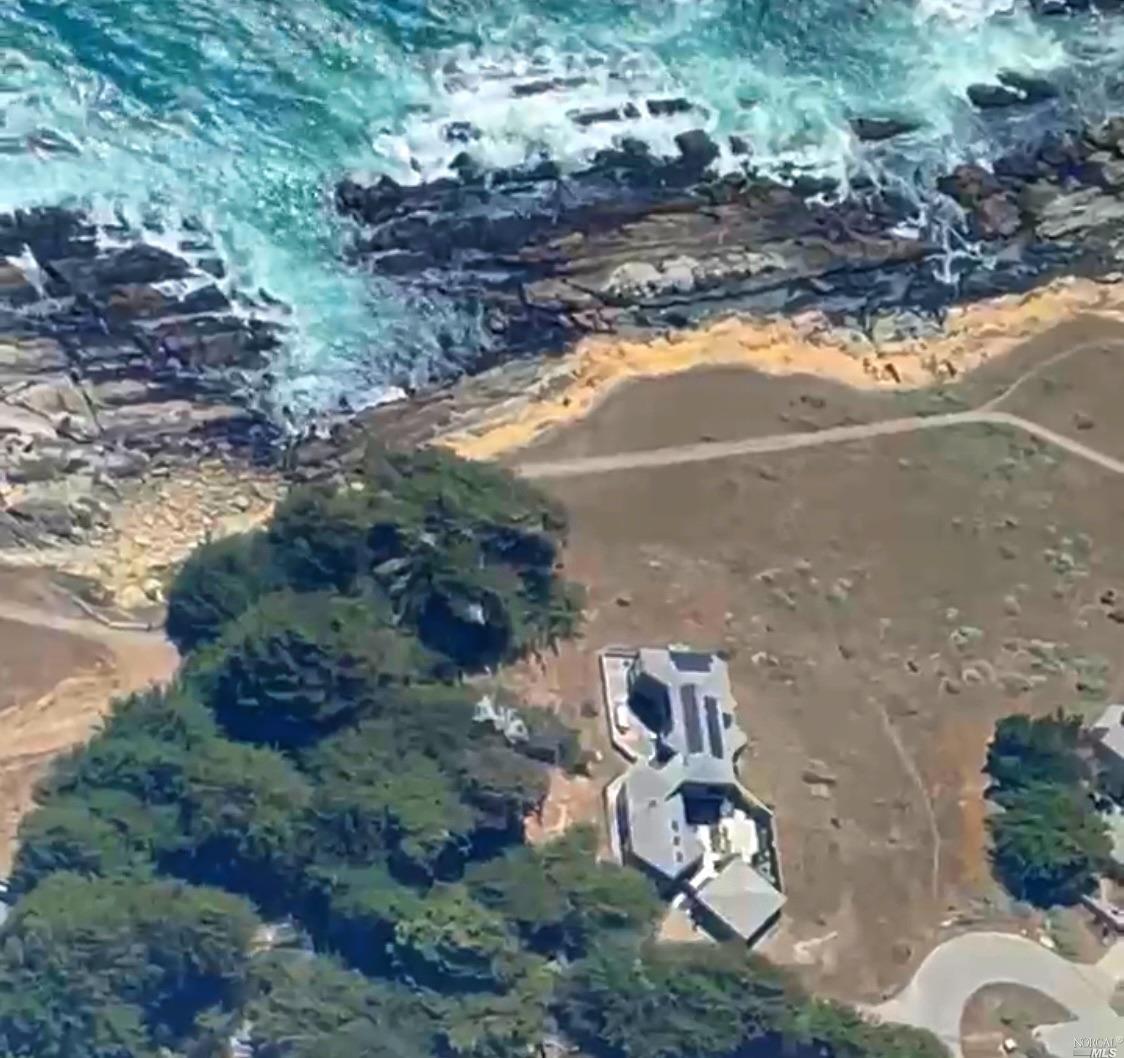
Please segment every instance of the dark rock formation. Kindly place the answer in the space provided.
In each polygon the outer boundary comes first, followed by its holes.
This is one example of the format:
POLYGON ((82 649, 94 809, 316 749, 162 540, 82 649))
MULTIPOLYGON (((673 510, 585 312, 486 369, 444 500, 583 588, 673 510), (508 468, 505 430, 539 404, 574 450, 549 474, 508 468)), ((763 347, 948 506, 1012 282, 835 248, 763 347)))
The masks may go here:
POLYGON ((140 474, 154 461, 192 460, 236 447, 251 452, 267 447, 273 432, 250 407, 253 383, 266 367, 268 352, 278 343, 275 326, 235 307, 216 281, 217 255, 200 232, 184 232, 179 252, 148 244, 122 226, 98 229, 79 212, 49 208, 0 216, 0 546, 77 538, 104 518, 120 481, 140 474))
MULTIPOLYGON (((585 333, 624 328, 683 326, 728 311, 767 313, 818 309, 837 321, 864 328, 881 313, 938 314, 955 300, 1023 290, 1062 270, 1102 273, 1120 269, 1124 211, 1124 122, 1117 120, 1083 134, 1051 134, 996 163, 993 170, 965 164, 939 181, 939 188, 963 213, 947 221, 960 228, 958 245, 985 242, 987 251, 948 259, 941 231, 910 231, 918 204, 892 192, 868 188, 839 203, 820 200, 835 184, 795 172, 788 187, 740 173, 718 177, 710 169, 718 148, 701 130, 680 135, 677 158, 657 158, 639 141, 623 140, 583 171, 564 176, 550 163, 406 188, 383 179, 367 187, 345 181, 338 189, 338 206, 363 224, 353 255, 363 266, 428 294, 441 293, 476 309, 485 322, 486 346, 474 370, 517 356, 559 350, 585 333)), ((1021 82, 1010 90, 1030 95, 1032 86, 1021 82)))
POLYGON ((1036 14, 1049 16, 1071 14, 1089 10, 1092 5, 1091 0, 1032 0, 1032 6, 1036 14))
POLYGON ((1031 103, 1043 102, 1055 98, 1059 95, 1059 90, 1052 82, 1045 78, 1024 74, 1014 71, 999 71, 998 80, 1005 86, 1015 91, 1021 95, 1024 102, 1031 103))
POLYGON ((916 131, 921 126, 916 122, 898 118, 871 118, 862 117, 851 120, 851 126, 858 139, 869 142, 879 142, 916 131))

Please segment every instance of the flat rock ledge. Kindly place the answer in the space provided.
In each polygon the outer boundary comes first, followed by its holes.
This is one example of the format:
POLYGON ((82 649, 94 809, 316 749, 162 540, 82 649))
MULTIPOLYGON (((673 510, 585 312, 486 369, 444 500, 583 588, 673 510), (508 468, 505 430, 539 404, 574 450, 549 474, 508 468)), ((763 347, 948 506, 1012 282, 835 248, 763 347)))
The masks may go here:
POLYGON ((745 171, 718 177, 710 171, 718 148, 701 129, 680 135, 678 158, 654 158, 643 143, 628 140, 599 154, 589 169, 565 175, 551 162, 485 173, 463 158, 457 176, 408 187, 383 178, 366 185, 349 179, 337 187, 337 206, 361 225, 350 254, 359 266, 426 296, 451 297, 482 320, 482 347, 474 371, 517 357, 560 352, 587 334, 684 327, 733 312, 759 316, 819 311, 835 323, 866 330, 885 315, 910 313, 937 320, 951 304, 1026 290, 1060 274, 1103 275, 1124 269, 1124 119, 1116 118, 1096 128, 1044 135, 1038 143, 1000 159, 992 170, 964 165, 944 177, 931 201, 946 223, 918 226, 918 202, 889 190, 860 186, 842 201, 833 201, 834 184, 804 176, 783 187, 745 171))
POLYGON ((0 216, 0 554, 72 545, 96 539, 108 526, 123 492, 158 468, 165 477, 175 468, 228 457, 242 464, 268 449, 275 434, 253 407, 253 395, 279 334, 262 307, 234 303, 223 287, 223 266, 205 232, 189 228, 156 243, 124 225, 98 226, 79 211, 47 208, 0 216))

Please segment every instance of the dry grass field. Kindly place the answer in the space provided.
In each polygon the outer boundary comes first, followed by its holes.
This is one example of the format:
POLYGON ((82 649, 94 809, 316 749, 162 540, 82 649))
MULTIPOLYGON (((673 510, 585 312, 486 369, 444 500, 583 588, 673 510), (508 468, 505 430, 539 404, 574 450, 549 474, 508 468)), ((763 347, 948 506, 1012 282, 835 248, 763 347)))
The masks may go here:
MULTIPOLYGON (((971 922, 1010 923, 1011 912, 989 876, 981 768, 994 720, 1014 710, 1093 709, 1124 691, 1124 478, 1011 429, 973 425, 786 452, 544 481, 571 511, 570 572, 591 588, 585 638, 547 661, 532 688, 582 721, 594 744, 605 750, 599 722, 582 704, 597 699, 595 651, 606 644, 683 642, 726 650, 751 747, 742 769, 749 786, 775 805, 789 900, 783 928, 768 944, 769 954, 800 967, 814 986, 849 999, 872 999, 901 984, 942 931, 971 922)), ((776 379, 722 368, 619 388, 590 415, 521 454, 536 461, 765 434, 916 413, 921 402, 954 410, 990 400, 1022 373, 1034 371, 1002 407, 1072 434, 1072 409, 1081 408, 1104 428, 1074 435, 1110 450, 1117 427, 1109 421, 1105 379, 1124 359, 1120 336, 1091 325, 1057 331, 944 392, 907 397, 861 394, 805 378, 776 379), (1052 372, 1062 372, 1068 404, 1058 406, 1052 372)))

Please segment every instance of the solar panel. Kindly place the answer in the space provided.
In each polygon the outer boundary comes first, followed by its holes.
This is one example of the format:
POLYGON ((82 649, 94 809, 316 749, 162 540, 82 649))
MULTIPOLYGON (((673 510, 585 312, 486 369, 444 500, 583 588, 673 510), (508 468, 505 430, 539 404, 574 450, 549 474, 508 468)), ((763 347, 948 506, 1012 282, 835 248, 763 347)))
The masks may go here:
POLYGON ((710 671, 711 663, 711 655, 693 651, 680 651, 670 650, 669 654, 673 664, 680 672, 689 672, 704 673, 710 671))
POLYGON ((680 695, 683 711, 688 755, 702 752, 704 747, 699 706, 694 685, 689 684, 680 687, 680 695))
POLYGON ((704 705, 706 716, 706 721, 712 756, 721 759, 724 755, 723 726, 717 699, 707 695, 704 699, 704 705))

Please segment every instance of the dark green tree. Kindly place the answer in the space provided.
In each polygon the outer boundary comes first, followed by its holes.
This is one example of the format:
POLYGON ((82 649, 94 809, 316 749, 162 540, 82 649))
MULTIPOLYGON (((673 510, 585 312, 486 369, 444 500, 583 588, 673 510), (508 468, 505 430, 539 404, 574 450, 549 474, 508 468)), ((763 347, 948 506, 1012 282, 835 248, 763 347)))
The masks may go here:
POLYGON ((732 1058, 747 1045, 779 1031, 787 1024, 800 993, 783 974, 738 944, 708 946, 647 943, 639 949, 631 944, 610 943, 598 946, 590 955, 574 964, 560 985, 556 997, 557 1012, 565 1028, 593 1054, 638 1058, 732 1058))
POLYGON ((226 629, 219 641, 195 659, 188 678, 214 711, 224 729, 234 738, 291 749, 308 745, 359 716, 384 706, 396 687, 433 674, 438 669, 437 661, 414 640, 386 624, 377 608, 365 599, 351 599, 319 593, 299 594, 286 591, 267 596, 226 629))
POLYGON ((528 759, 503 743, 485 742, 467 746, 461 756, 461 783, 465 798, 476 809, 479 826, 511 837, 514 841, 521 839, 525 817, 541 808, 549 789, 548 772, 542 764, 528 759))
POLYGON ((831 1001, 806 1000, 796 1005, 783 1030, 783 1038, 791 1052, 834 1058, 948 1058, 948 1049, 932 1033, 906 1026, 877 1023, 866 1019, 852 1009, 831 1001))
POLYGON ((620 932, 640 938, 651 933, 664 905, 649 880, 639 872, 597 859, 597 833, 593 827, 577 826, 543 847, 517 846, 503 856, 483 863, 472 869, 466 879, 475 897, 517 925, 527 942, 539 950, 579 956, 594 942, 620 932))
POLYGON ((1067 715, 1060 710, 1056 714, 1038 718, 1016 713, 998 721, 989 749, 985 769, 993 782, 993 794, 1000 801, 1007 792, 1046 782, 1070 785, 1078 783, 1085 775, 1085 769, 1077 751, 1082 722, 1080 717, 1067 715))
POLYGON ((258 922, 249 906, 229 894, 172 883, 125 880, 86 880, 70 874, 55 874, 19 902, 4 930, 0 961, 0 1052, 13 1058, 155 1058, 162 1048, 186 1048, 201 1034, 201 1020, 209 1013, 234 1010, 242 995, 251 944, 258 922))
POLYGON ((143 872, 152 865, 192 881, 224 886, 272 905, 301 868, 305 814, 313 796, 307 779, 288 759, 268 749, 234 743, 220 737, 209 723, 194 724, 196 706, 180 695, 186 719, 177 724, 167 713, 172 700, 153 698, 133 701, 86 749, 65 762, 42 795, 46 806, 27 821, 15 874, 22 892, 52 870, 64 869, 91 875, 143 872), (160 728, 170 737, 155 737, 160 728))
POLYGON ((580 617, 580 595, 557 574, 558 548, 566 526, 560 510, 533 488, 500 468, 465 461, 436 448, 400 454, 372 450, 360 474, 343 488, 313 487, 295 490, 277 512, 269 533, 272 546, 288 583, 304 591, 327 587, 349 592, 372 578, 392 601, 398 620, 416 630, 426 644, 467 670, 485 667, 572 633, 580 617))
POLYGON ((550 1030, 550 1006, 556 978, 556 971, 543 960, 528 960, 502 992, 487 991, 449 997, 436 1004, 440 1019, 439 1037, 443 1050, 465 1058, 509 1058, 516 1055, 534 1054, 550 1030))
POLYGON ((516 939, 501 916, 473 900, 463 885, 438 885, 430 890, 395 920, 390 950, 394 961, 409 982, 442 990, 472 991, 482 989, 497 989, 515 975, 522 964, 516 939))
POLYGON ((385 973, 389 970, 396 923, 419 913, 423 898, 419 891, 396 880, 382 863, 357 867, 345 864, 319 864, 310 869, 307 885, 313 904, 320 909, 315 927, 324 944, 344 956, 352 966, 369 973, 385 973))
POLYGON ((520 970, 518 944, 502 918, 473 900, 463 885, 437 885, 424 892, 397 882, 385 869, 376 866, 365 868, 319 868, 316 872, 328 901, 324 936, 354 965, 371 973, 390 969, 414 987, 436 989, 444 994, 494 989, 520 970))
POLYGON ((153 875, 159 850, 176 839, 178 831, 178 811, 169 808, 147 805, 128 792, 110 789, 96 789, 85 792, 82 796, 70 795, 56 797, 24 820, 19 829, 19 848, 9 881, 12 895, 24 895, 52 873, 68 872, 89 877, 124 875, 144 877, 153 875))
POLYGON ((402 874, 426 881, 439 872, 455 871, 467 854, 475 817, 461 798, 455 775, 444 769, 438 761, 412 747, 396 745, 394 721, 381 718, 345 730, 325 741, 305 764, 319 781, 313 807, 315 844, 321 858, 361 863, 384 854, 402 874))
POLYGON ((272 750, 216 739, 190 755, 185 764, 183 795, 176 805, 180 815, 178 838, 161 852, 165 868, 194 882, 221 886, 253 897, 272 912, 281 913, 291 896, 304 860, 301 839, 312 790, 304 776, 285 758, 272 750))
POLYGON ((245 1012, 250 1029, 249 1040, 259 1058, 413 1058, 432 1053, 435 1024, 425 1007, 401 988, 385 982, 375 982, 341 965, 331 957, 289 952, 272 952, 254 962, 249 989, 251 997, 245 1012))
POLYGON ((263 532, 255 532, 230 537, 204 544, 197 548, 179 570, 168 593, 166 628, 168 635, 181 651, 186 653, 218 638, 224 626, 238 617, 261 597, 282 584, 273 566, 269 541, 263 532))
POLYGON ((1008 793, 1004 810, 989 821, 993 842, 993 860, 998 876, 1013 894, 1041 906, 1074 903, 1094 886, 1096 878, 1109 864, 1110 844, 1105 824, 1095 812, 1087 796, 1081 789, 1048 783, 1039 783, 1008 793))

